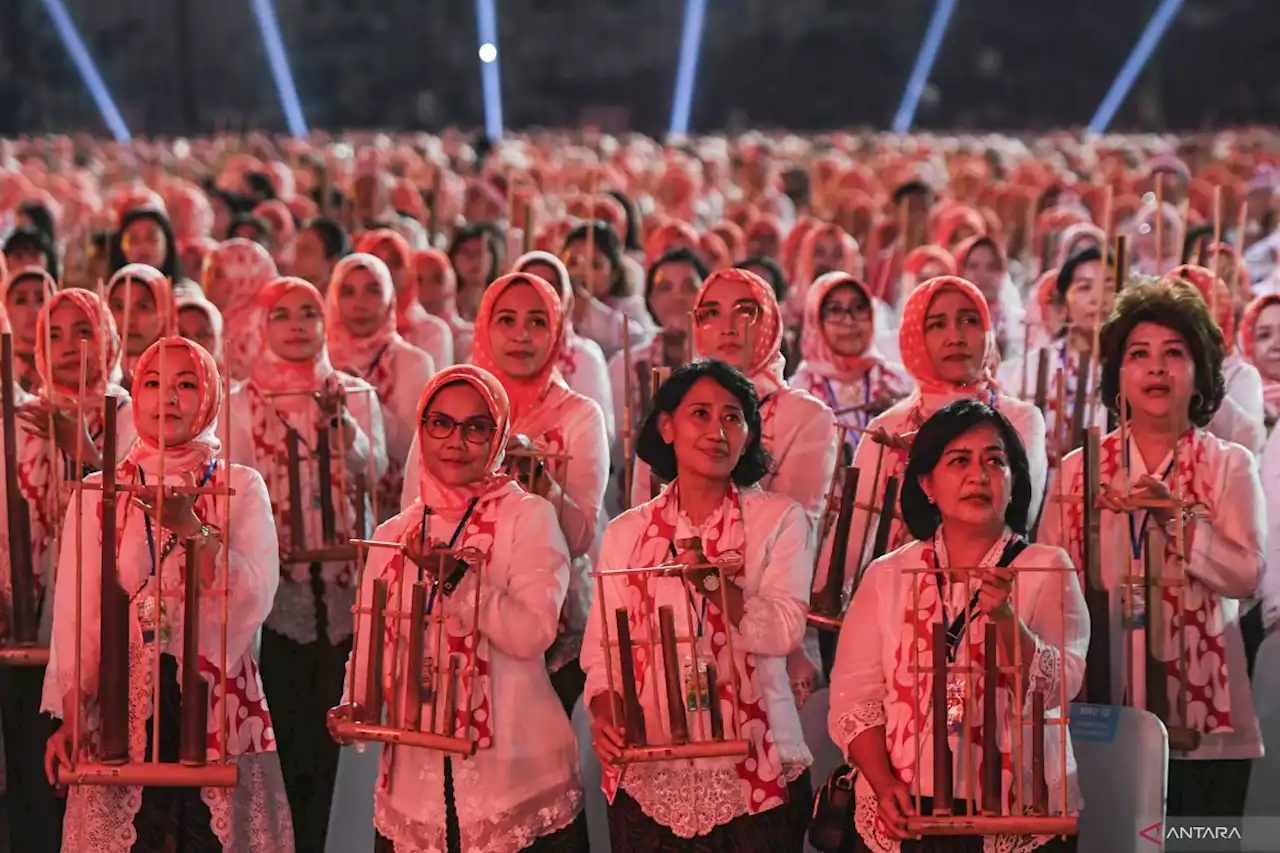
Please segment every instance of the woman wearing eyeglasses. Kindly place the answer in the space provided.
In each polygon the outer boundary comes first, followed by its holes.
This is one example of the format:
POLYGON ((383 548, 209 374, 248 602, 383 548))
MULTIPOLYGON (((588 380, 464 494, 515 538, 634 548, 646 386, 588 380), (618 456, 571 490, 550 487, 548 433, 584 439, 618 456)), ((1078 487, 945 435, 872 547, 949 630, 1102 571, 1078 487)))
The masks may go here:
MULTIPOLYGON (((881 506, 888 476, 902 477, 913 437, 922 424, 937 410, 961 398, 977 399, 999 410, 1015 428, 1027 452, 1033 519, 1041 504, 1047 473, 1044 418, 1035 406, 998 392, 990 374, 996 358, 994 331, 986 300, 976 286, 961 277, 942 276, 919 285, 907 299, 898 338, 905 368, 916 383, 916 390, 869 423, 868 432, 855 451, 854 465, 860 472, 850 548, 862 568, 870 561, 881 512, 867 509, 881 506)), ((910 533, 899 517, 893 520, 885 554, 906 543, 910 533)))
MULTIPOLYGON (((514 273, 499 278, 486 289, 477 314, 473 359, 475 365, 492 373, 501 383, 511 403, 511 449, 559 458, 508 460, 508 466, 522 482, 555 506, 573 564, 558 638, 546 655, 553 682, 568 711, 581 693, 582 677, 577 661, 592 587, 586 576, 603 524, 602 507, 609 462, 604 416, 595 402, 569 389, 556 367, 563 342, 564 319, 560 297, 548 282, 532 274, 514 273)), ((421 449, 415 441, 407 462, 401 506, 406 508, 418 493, 421 449)))
POLYGON ((281 553, 281 576, 273 607, 262 630, 261 674, 275 711, 275 732, 299 850, 323 850, 338 753, 324 726, 324 712, 338 701, 346 659, 351 647, 355 560, 309 560, 304 554, 368 534, 358 528, 356 477, 364 475, 375 481, 384 474, 387 462, 381 411, 374 388, 365 381, 334 370, 326 347, 323 299, 314 285, 296 277, 273 280, 258 296, 255 307, 261 343, 249 380, 232 394, 231 452, 233 460, 262 472, 271 498, 281 553), (329 456, 328 495, 322 493, 322 438, 327 435, 329 456), (325 543, 325 506, 333 507, 333 541, 325 543), (296 433, 298 465, 291 471, 290 435, 296 433), (295 513, 301 516, 302 530, 293 529, 295 513), (293 482, 301 505, 295 509, 293 482))
MULTIPOLYGON (((543 657, 557 635, 557 622, 569 585, 569 556, 550 502, 526 492, 501 472, 511 426, 510 405, 502 383, 487 371, 468 365, 442 370, 423 390, 418 408, 418 472, 414 502, 375 532, 377 540, 403 542, 406 550, 371 549, 362 579, 364 600, 370 600, 376 579, 389 581, 389 612, 408 608, 401 598, 405 581, 426 578, 435 586, 438 561, 429 558, 433 548, 477 549, 486 557, 480 575, 472 565, 449 597, 432 595, 430 607, 445 607, 449 651, 468 673, 473 665, 479 677, 470 691, 471 708, 458 707, 456 725, 466 726, 468 710, 474 714, 470 735, 479 747, 471 758, 446 758, 440 753, 412 747, 384 747, 374 797, 375 829, 399 853, 439 850, 483 850, 489 853, 587 853, 576 741, 548 677, 543 657), (474 625, 480 638, 474 649, 464 643, 474 625)), ((359 717, 369 661, 361 656, 348 665, 348 682, 356 686, 355 706, 343 703, 329 712, 330 723, 359 717)), ((433 659, 440 652, 430 631, 424 655, 433 659)), ((374 628, 362 614, 359 635, 366 638, 374 628)), ((387 680, 393 676, 388 655, 387 680)))
MULTIPOLYGON (((783 327, 781 311, 771 288, 760 277, 739 268, 713 272, 702 285, 694 304, 694 352, 732 365, 750 379, 761 402, 761 441, 769 459, 769 469, 759 481, 761 488, 785 495, 802 505, 812 530, 816 532, 837 459, 837 435, 833 411, 808 392, 786 385, 782 375, 784 360, 781 350, 783 327)), ((803 703, 817 683, 817 642, 809 645, 809 655, 797 651, 788 662, 797 699, 803 703)), ((642 459, 636 459, 631 506, 648 502, 657 492, 650 468, 642 459)))
POLYGON ((659 391, 639 437, 639 456, 672 483, 658 496, 617 517, 608 527, 598 562, 602 571, 656 566, 669 561, 725 561, 735 568, 700 569, 681 575, 609 575, 594 600, 582 653, 593 748, 603 767, 612 849, 618 851, 727 853, 800 850, 810 811, 809 754, 786 669, 786 657, 798 648, 805 629, 813 558, 805 513, 792 499, 753 487, 769 474, 758 398, 750 380, 720 360, 700 360, 677 369, 659 391), (696 740, 710 737, 713 701, 719 704, 726 737, 738 727, 751 744, 750 756, 634 763, 624 768, 615 763, 626 744, 665 742, 669 707, 662 676, 653 672, 680 672, 688 731, 696 740), (698 660, 682 641, 679 661, 661 660, 660 644, 633 648, 636 696, 644 716, 619 722, 618 708, 623 690, 615 645, 606 653, 600 624, 625 605, 633 638, 653 636, 640 615, 668 605, 674 610, 676 636, 696 639, 698 660), (728 685, 735 672, 739 702, 735 706, 728 685), (686 545, 693 536, 701 540, 701 556, 686 545), (714 692, 710 689, 711 662, 718 675, 714 692))

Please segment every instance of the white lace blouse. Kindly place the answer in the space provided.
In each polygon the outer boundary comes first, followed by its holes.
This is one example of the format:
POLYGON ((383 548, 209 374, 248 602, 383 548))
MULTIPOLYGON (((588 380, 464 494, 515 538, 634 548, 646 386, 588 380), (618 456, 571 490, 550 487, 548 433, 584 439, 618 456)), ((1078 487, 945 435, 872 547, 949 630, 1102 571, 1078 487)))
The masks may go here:
MULTIPOLYGON (((844 618, 832 674, 828 730, 833 740, 848 758, 851 742, 868 730, 887 727, 893 720, 909 719, 913 712, 909 705, 895 700, 892 686, 900 676, 898 658, 914 584, 920 583, 921 574, 907 570, 927 567, 924 556, 927 543, 914 541, 870 564, 844 618)), ((1060 684, 1069 702, 1081 688, 1089 639, 1088 612, 1068 555, 1058 548, 1030 544, 1011 564, 1013 568, 1052 568, 1058 571, 1025 571, 1018 574, 1015 610, 1036 638, 1036 650, 1030 661, 1025 714, 1029 715, 1031 690, 1044 692, 1047 721, 1060 717, 1060 684)), ((1064 784, 1070 813, 1082 807, 1070 737, 1065 744, 1066 766, 1061 765, 1063 727, 1045 725, 1045 771, 1050 811, 1060 812, 1064 784)), ((855 786, 855 827, 872 853, 898 853, 900 845, 877 830, 877 798, 869 783, 859 774, 855 786)), ((930 797, 933 792, 933 725, 929 723, 917 751, 915 738, 907 734, 903 748, 920 757, 915 767, 921 796, 930 797)), ((1032 850, 1048 838, 985 837, 984 853, 1032 850)), ((961 614, 972 594, 963 583, 948 584, 947 614, 961 614)), ((952 786, 957 801, 968 793, 969 778, 958 760, 952 786)), ((1023 802, 1031 802, 1030 766, 1031 750, 1022 750, 1025 776, 1023 802)), ((987 620, 970 621, 968 636, 980 636, 987 620)), ((961 754, 958 734, 949 735, 953 757, 961 754)), ((993 566, 1002 546, 982 562, 993 566)), ((1028 721, 1024 732, 1029 744, 1031 728, 1028 721)), ((907 782, 914 797, 916 782, 907 782)))

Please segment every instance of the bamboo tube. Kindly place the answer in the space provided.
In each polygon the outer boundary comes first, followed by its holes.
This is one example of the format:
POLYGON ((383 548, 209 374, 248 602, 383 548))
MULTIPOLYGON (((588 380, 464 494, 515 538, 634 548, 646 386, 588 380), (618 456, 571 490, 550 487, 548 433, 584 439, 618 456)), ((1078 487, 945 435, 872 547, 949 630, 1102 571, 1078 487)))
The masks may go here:
MULTIPOLYGON (((187 766, 203 766, 206 762, 208 695, 208 684, 201 675, 197 662, 200 655, 200 569, 193 539, 186 542, 186 559, 184 584, 183 639, 183 660, 180 715, 180 763, 187 766)), ((158 727, 158 719, 152 724, 158 727)))
POLYGON ((418 580, 411 585, 409 617, 409 630, 403 687, 402 705, 398 722, 403 729, 416 729, 420 728, 422 707, 421 682, 424 665, 426 585, 418 580))
POLYGON ((290 538, 290 545, 293 552, 302 552, 305 548, 305 542, 302 489, 301 480, 301 438, 297 430, 291 426, 286 428, 286 445, 288 472, 290 538))
POLYGON ((1158 277, 1163 274, 1164 249, 1163 245, 1164 227, 1163 215, 1164 211, 1164 174, 1157 172, 1156 177, 1155 193, 1156 215, 1155 221, 1153 224, 1155 236, 1155 273, 1158 277))
POLYGON ((5 332, 0 338, 0 402, 3 407, 3 447, 5 466, 5 488, 10 561, 12 640, 19 645, 31 645, 37 642, 39 617, 37 606, 31 547, 29 508, 21 492, 18 477, 17 438, 13 341, 12 332, 5 332))
POLYGON ((104 411, 102 459, 102 499, 100 620, 101 646, 98 682, 100 717, 99 737, 101 761, 106 764, 121 764, 128 761, 129 727, 129 649, 128 644, 129 600, 119 583, 116 559, 116 461, 117 409, 109 396, 104 411))
POLYGON ((620 677, 623 694, 623 725, 626 745, 643 746, 647 743, 644 714, 637 691, 637 685, 629 620, 627 608, 616 608, 615 613, 616 628, 618 638, 617 642, 620 665, 620 677))
MULTIPOLYGON (((946 627, 941 621, 932 624, 932 664, 933 682, 932 686, 933 740, 933 815, 949 815, 954 813, 953 790, 953 762, 949 742, 948 705, 948 667, 946 627)), ((921 727, 916 725, 917 741, 921 740, 921 727)))
MULTIPOLYGON (((997 689, 1000 676, 998 636, 996 623, 988 621, 984 633, 983 727, 981 793, 981 807, 984 814, 1001 815, 1001 781, 1002 765, 998 734, 999 718, 997 712, 997 689)), ((1016 735, 1021 738, 1021 730, 1016 735)))
POLYGON ((673 606, 663 605, 658 608, 659 630, 661 641, 668 713, 672 743, 685 744, 689 742, 688 723, 682 698, 682 689, 673 606))
POLYGON ((897 476, 889 476, 886 480, 884 494, 872 552, 872 560, 877 559, 885 554, 889 549, 893 523, 896 517, 895 507, 897 502, 899 489, 899 480, 897 476))
POLYGON ((372 599, 370 607, 369 652, 368 667, 366 671, 365 699, 363 721, 376 725, 381 722, 383 709, 383 680, 384 654, 386 635, 386 615, 388 596, 388 585, 386 579, 378 578, 373 581, 372 599))

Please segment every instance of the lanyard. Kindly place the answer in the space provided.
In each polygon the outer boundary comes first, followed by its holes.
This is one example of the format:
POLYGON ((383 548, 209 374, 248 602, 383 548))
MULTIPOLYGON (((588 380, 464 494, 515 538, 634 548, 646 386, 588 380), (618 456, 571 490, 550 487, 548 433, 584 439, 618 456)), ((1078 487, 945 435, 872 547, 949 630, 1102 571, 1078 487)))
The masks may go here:
POLYGON ((377 369, 384 355, 390 347, 390 343, 388 342, 376 354, 364 376, 365 379, 369 379, 377 369))
MULTIPOLYGON (((1135 513, 1128 513, 1127 517, 1131 550, 1134 560, 1141 559, 1146 540, 1146 535, 1152 511, 1148 510, 1143 516, 1140 526, 1135 524, 1135 513)), ((1177 449, 1176 444, 1170 461, 1160 478, 1161 482, 1166 480, 1173 468, 1177 455, 1177 449)), ((1128 445, 1123 448, 1123 457, 1126 473, 1130 472, 1130 457, 1128 445)))
MULTIPOLYGON (((478 502, 478 495, 470 501, 459 523, 455 529, 447 545, 450 550, 454 548, 461 533, 464 529, 478 502)), ((424 505, 422 513, 420 531, 420 547, 425 545, 426 530, 428 517, 432 512, 429 506, 424 505)), ((433 611, 434 603, 441 583, 434 583, 431 588, 426 606, 426 614, 430 615, 433 611)), ((418 568, 418 581, 422 581, 422 569, 418 568)))
MULTIPOLYGON (((694 612, 696 617, 695 636, 699 641, 703 634, 703 629, 708 610, 709 602, 707 596, 703 594, 699 594, 702 600, 700 608, 695 605, 688 584, 684 584, 685 592, 690 611, 694 612)), ((674 542, 669 542, 669 553, 672 560, 676 559, 677 554, 674 542)))
MULTIPOLYGON (((976 612, 981 590, 980 586, 974 593, 966 608, 949 623, 946 633, 946 639, 948 662, 955 663, 959 644, 971 619, 976 617, 976 612)), ((1028 546, 1025 540, 1015 535, 1005 547, 995 567, 1008 567, 1028 546)), ((946 579, 939 565, 935 551, 932 558, 938 590, 939 602, 943 617, 943 622, 947 622, 945 589, 946 579)))
MULTIPOLYGON (((148 552, 151 562, 150 578, 156 574, 157 566, 157 560, 155 543, 150 516, 143 512, 143 517, 148 546, 148 552)), ((197 487, 204 487, 209 482, 216 465, 216 460, 210 460, 197 487)), ((139 468, 139 479, 142 486, 146 486, 146 474, 139 468)), ((168 553, 161 553, 158 561, 163 562, 168 553)))

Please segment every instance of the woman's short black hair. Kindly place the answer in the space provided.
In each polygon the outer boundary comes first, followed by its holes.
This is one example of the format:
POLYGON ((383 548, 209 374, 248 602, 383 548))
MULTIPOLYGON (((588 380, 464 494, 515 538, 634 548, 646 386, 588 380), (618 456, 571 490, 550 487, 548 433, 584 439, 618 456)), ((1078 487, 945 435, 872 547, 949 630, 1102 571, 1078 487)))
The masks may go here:
POLYGON ((59 268, 57 254, 47 236, 37 228, 29 227, 21 227, 13 230, 6 239, 3 248, 3 254, 8 255, 29 252, 40 252, 45 258, 45 268, 56 281, 59 276, 59 268))
POLYGON ((341 223, 334 219, 326 217, 316 217, 307 223, 304 230, 313 231, 321 242, 326 259, 332 261, 350 254, 352 246, 348 233, 341 223))
POLYGON ((734 367, 716 359, 698 359, 675 369, 654 395, 653 408, 642 424, 637 442, 637 454, 658 477, 671 482, 677 475, 677 462, 673 446, 663 440, 658 427, 660 415, 673 413, 693 385, 701 379, 710 377, 739 400, 749 432, 749 437, 743 453, 731 475, 732 482, 740 486, 754 485, 769 472, 769 458, 761 439, 762 430, 759 398, 752 382, 734 367))
POLYGON ((1058 273, 1055 290, 1058 303, 1064 305, 1066 296, 1074 279, 1076 271, 1082 264, 1101 261, 1103 257, 1101 249, 1096 246, 1088 246, 1072 253, 1063 264, 1058 273))
POLYGON ((705 280, 709 274, 708 269, 699 256, 692 250, 686 247, 681 247, 668 251, 662 255, 651 264, 646 274, 645 283, 645 299, 650 315, 656 317, 648 303, 649 298, 655 286, 657 274, 665 265, 683 263, 691 266, 700 280, 705 280))
POLYGON ((1188 418, 1198 427, 1206 427, 1220 406, 1226 391, 1222 367, 1225 351, 1223 335, 1198 290, 1190 283, 1180 280, 1143 278, 1130 281, 1120 292, 1112 312, 1102 327, 1100 337, 1100 353, 1102 365, 1101 392, 1108 409, 1119 415, 1120 370, 1127 341, 1134 328, 1142 322, 1151 322, 1176 332, 1186 341, 1189 358, 1193 359, 1195 391, 1189 404, 1188 418))
POLYGON ((763 255, 755 255, 744 259, 734 264, 735 268, 759 267, 766 272, 765 279, 773 291, 777 300, 780 304, 786 299, 788 287, 785 274, 777 261, 770 257, 763 255))
POLYGON ((167 216, 161 211, 148 208, 131 210, 123 215, 118 229, 112 234, 109 259, 109 273, 113 274, 128 263, 123 250, 123 235, 134 222, 145 219, 155 222, 162 233, 166 248, 165 261, 158 268, 161 273, 172 282, 176 283, 182 276, 180 260, 173 228, 167 216))
POLYGON ((456 267, 456 257, 462 246, 474 240, 483 240, 491 263, 489 278, 490 282, 497 277, 501 269, 502 255, 502 245, 501 234, 494 224, 485 222, 477 222, 461 226, 455 232, 447 251, 451 266, 456 267))
POLYGON ((565 238, 563 250, 567 251, 569 247, 575 243, 588 241, 588 228, 594 231, 594 246, 596 250, 603 253, 608 260, 611 268, 609 294, 612 298, 630 295, 630 283, 622 259, 622 240, 610 224, 602 220, 581 223, 573 228, 565 238))
POLYGON ((920 483, 921 478, 934 470, 948 445, 958 437, 981 425, 990 424, 995 427, 1003 442, 1011 476, 1011 493, 1005 516, 1005 524, 1016 533, 1026 536, 1031 515, 1032 488, 1028 457, 1020 436, 1007 418, 998 410, 982 402, 970 399, 962 399, 943 407, 924 422, 913 440, 905 472, 900 501, 902 517, 913 537, 918 540, 926 540, 933 536, 942 520, 937 506, 928 499, 920 483))
POLYGON ((49 208, 41 202, 28 200, 19 206, 19 214, 30 222, 32 226, 44 234, 50 245, 56 245, 56 231, 55 220, 49 208))
POLYGON ((642 252, 643 248, 640 242, 641 218, 638 209, 633 201, 626 195, 620 191, 612 189, 607 191, 607 194, 619 203, 625 212, 625 233, 621 236, 625 252, 642 252))
POLYGON ((226 239, 231 239, 237 236, 236 232, 242 227, 247 225, 253 227, 258 235, 252 239, 257 242, 269 237, 271 232, 266 222, 262 217, 249 213, 237 213, 228 225, 226 239))

